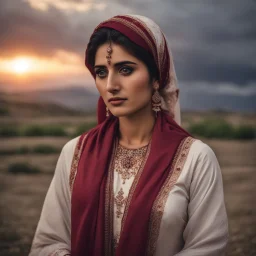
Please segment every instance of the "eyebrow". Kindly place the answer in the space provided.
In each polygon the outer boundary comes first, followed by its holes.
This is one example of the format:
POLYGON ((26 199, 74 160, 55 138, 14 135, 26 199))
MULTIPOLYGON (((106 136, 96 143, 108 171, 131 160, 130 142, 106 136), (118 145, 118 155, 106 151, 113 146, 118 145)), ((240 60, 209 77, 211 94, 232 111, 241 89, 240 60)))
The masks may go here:
MULTIPOLYGON (((120 61, 122 62, 118 62, 114 64, 114 67, 116 67, 127 64, 133 64, 137 65, 138 64, 130 61, 120 61)), ((106 67, 106 65, 96 65, 95 64, 94 69, 96 68, 99 68, 106 67)))

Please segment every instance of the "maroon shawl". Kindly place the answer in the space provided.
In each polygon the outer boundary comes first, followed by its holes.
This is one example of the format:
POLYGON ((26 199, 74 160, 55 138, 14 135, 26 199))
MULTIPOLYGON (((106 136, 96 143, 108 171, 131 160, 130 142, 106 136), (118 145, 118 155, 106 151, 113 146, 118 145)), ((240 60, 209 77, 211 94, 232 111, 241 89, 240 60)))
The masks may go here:
MULTIPOLYGON (((72 256, 80 256, 84 255, 93 256, 99 256, 108 255, 104 248, 105 238, 105 200, 105 189, 109 167, 114 145, 114 141, 117 134, 118 126, 118 119, 112 116, 87 134, 82 152, 73 189, 72 198, 72 237, 71 242, 72 256)), ((145 255, 147 246, 148 231, 150 214, 153 203, 159 191, 170 171, 171 164, 177 149, 183 139, 190 135, 174 122, 174 120, 166 114, 162 112, 158 116, 154 129, 152 137, 150 153, 138 183, 131 202, 121 235, 116 253, 117 256, 134 255, 145 255)), ((82 140, 84 135, 79 139, 82 140)))

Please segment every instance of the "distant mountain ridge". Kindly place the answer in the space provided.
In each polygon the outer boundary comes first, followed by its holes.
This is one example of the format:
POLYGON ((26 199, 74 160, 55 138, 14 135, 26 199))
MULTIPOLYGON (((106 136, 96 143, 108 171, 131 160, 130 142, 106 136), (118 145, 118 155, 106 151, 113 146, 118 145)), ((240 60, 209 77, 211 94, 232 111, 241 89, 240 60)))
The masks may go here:
POLYGON ((215 93, 207 93, 203 92, 199 93, 195 92, 194 93, 190 92, 182 92, 181 90, 180 97, 180 103, 182 111, 213 111, 218 110, 227 112, 250 113, 256 113, 256 99, 255 95, 247 96, 248 97, 233 95, 222 95, 215 93))
POLYGON ((67 107, 58 105, 59 104, 44 102, 35 102, 28 100, 18 99, 15 97, 8 97, 8 95, 1 95, 0 98, 0 117, 6 117, 4 116, 15 118, 23 118, 32 117, 32 118, 56 116, 75 116, 84 115, 84 112, 68 108, 67 107))
POLYGON ((79 111, 86 112, 94 112, 96 109, 98 98, 99 97, 97 93, 89 90, 89 89, 81 87, 69 87, 65 88, 48 90, 37 90, 22 92, 12 93, 8 94, 13 98, 22 100, 24 102, 29 101, 27 102, 44 103, 44 102, 49 103, 56 104, 60 106, 79 111))

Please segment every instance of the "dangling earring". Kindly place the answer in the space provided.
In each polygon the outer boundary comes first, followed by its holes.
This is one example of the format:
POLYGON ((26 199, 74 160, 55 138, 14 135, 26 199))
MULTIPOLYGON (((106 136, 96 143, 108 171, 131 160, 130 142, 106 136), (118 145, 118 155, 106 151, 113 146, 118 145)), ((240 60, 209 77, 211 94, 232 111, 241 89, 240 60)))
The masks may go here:
POLYGON ((161 97, 159 93, 158 88, 155 88, 154 94, 152 96, 152 110, 155 111, 157 117, 157 112, 161 111, 161 97))
POLYGON ((109 117, 109 111, 107 107, 106 108, 106 117, 109 117))

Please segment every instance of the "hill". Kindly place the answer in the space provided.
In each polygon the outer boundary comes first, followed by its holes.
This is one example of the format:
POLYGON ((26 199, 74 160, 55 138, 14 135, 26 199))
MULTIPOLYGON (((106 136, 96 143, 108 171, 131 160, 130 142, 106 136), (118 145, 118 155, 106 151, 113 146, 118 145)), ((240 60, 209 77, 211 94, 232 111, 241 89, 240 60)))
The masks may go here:
POLYGON ((47 102, 38 102, 35 100, 33 101, 32 99, 15 96, 0 94, 0 116, 7 116, 12 118, 21 117, 33 117, 66 116, 80 115, 84 112, 77 110, 71 109, 67 107, 59 105, 55 103, 47 102))
POLYGON ((12 101, 23 103, 23 107, 25 107, 25 103, 32 103, 39 104, 39 109, 41 105, 41 107, 45 108, 44 104, 48 103, 52 104, 52 108, 57 105, 59 106, 66 107, 63 109, 65 112, 65 108, 72 109, 78 111, 87 112, 94 112, 96 108, 98 97, 97 93, 83 87, 75 87, 69 86, 71 87, 64 87, 66 88, 47 90, 37 90, 22 92, 11 93, 5 92, 0 93, 0 100, 6 100, 10 105, 12 101))

